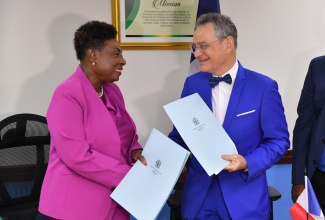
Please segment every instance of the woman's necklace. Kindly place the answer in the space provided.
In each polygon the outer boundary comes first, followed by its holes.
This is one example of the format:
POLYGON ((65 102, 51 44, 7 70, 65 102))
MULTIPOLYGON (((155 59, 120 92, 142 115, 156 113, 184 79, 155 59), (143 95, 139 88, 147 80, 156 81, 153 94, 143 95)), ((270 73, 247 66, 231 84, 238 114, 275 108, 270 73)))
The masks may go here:
POLYGON ((103 85, 101 85, 101 90, 98 94, 99 97, 101 98, 102 97, 104 93, 103 89, 103 85))

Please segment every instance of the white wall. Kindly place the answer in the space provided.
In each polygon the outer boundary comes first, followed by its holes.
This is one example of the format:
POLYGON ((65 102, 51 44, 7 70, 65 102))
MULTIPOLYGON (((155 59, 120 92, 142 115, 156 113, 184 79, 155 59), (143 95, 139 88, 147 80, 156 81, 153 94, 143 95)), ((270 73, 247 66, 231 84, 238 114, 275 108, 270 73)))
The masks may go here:
MULTIPOLYGON (((71 0, 67 1, 63 0, 50 1, 42 0, 0 0, 0 120, 12 114, 27 112, 45 115, 53 91, 57 84, 62 81, 72 73, 78 64, 74 53, 72 41, 74 31, 82 24, 89 20, 101 20, 111 23, 111 0, 97 0, 87 1, 71 0)), ((284 104, 291 133, 296 117, 296 108, 305 75, 311 58, 324 54, 325 18, 325 2, 321 0, 306 1, 298 0, 247 0, 243 1, 235 0, 221 0, 221 11, 231 17, 238 28, 239 34, 238 59, 246 67, 268 75, 278 81, 284 104)), ((153 126, 167 135, 172 125, 161 106, 179 98, 183 83, 188 71, 189 52, 181 50, 151 51, 130 51, 123 51, 127 64, 118 83, 124 95, 128 109, 137 125, 141 143, 144 144, 153 126)))
POLYGON ((249 0, 242 1, 232 0, 221 0, 221 11, 232 18, 238 29, 239 37, 238 58, 243 65, 250 69, 258 71, 273 78, 278 82, 280 91, 284 105, 290 133, 292 133, 297 115, 296 110, 304 80, 310 60, 316 56, 325 55, 325 2, 322 0, 307 1, 303 0, 249 0))

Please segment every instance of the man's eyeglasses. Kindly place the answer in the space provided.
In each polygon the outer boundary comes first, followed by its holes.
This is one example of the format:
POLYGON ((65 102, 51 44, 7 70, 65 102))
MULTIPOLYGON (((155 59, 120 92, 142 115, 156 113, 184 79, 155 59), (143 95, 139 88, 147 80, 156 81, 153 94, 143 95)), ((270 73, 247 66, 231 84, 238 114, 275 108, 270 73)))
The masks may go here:
MULTIPOLYGON (((221 40, 219 39, 217 39, 213 41, 208 43, 194 44, 189 45, 189 47, 192 53, 193 53, 194 55, 195 51, 199 50, 202 53, 204 53, 207 48, 213 43, 219 40, 221 40)), ((223 39, 228 37, 221 37, 222 40, 223 39)))

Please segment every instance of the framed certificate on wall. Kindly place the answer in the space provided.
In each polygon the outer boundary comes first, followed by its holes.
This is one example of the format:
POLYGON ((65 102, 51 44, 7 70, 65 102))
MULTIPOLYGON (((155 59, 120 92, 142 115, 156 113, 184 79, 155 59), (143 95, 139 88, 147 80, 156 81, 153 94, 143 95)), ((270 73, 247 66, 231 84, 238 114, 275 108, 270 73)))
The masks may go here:
POLYGON ((198 0, 112 0, 112 22, 118 32, 118 36, 117 38, 123 49, 135 50, 166 49, 183 50, 188 49, 188 46, 192 41, 196 19, 198 0))

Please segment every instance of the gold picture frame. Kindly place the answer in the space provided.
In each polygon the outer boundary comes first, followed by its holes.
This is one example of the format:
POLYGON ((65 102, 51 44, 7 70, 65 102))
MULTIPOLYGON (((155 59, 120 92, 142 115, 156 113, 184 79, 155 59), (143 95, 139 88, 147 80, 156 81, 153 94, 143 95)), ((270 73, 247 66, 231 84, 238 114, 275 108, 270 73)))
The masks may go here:
MULTIPOLYGON (((138 37, 131 37, 134 36, 139 36, 137 35, 126 35, 125 20, 125 4, 129 4, 130 2, 135 5, 137 2, 139 6, 141 1, 141 5, 142 3, 149 4, 151 8, 155 2, 159 2, 161 1, 151 0, 152 1, 144 0, 146 1, 140 0, 111 0, 112 6, 112 23, 118 31, 117 39, 124 50, 188 50, 189 46, 192 42, 192 35, 194 31, 194 27, 195 23, 197 8, 197 0, 191 0, 193 3, 189 6, 187 6, 186 11, 177 9, 174 13, 177 12, 187 12, 186 18, 192 22, 191 34, 189 34, 189 28, 186 29, 187 34, 182 35, 169 35, 174 37, 164 37, 167 36, 163 34, 157 35, 159 37, 151 37, 152 35, 142 35, 145 36, 151 36, 150 41, 137 41, 138 37)), ((179 26, 175 28, 173 25, 169 25, 179 32, 179 26)), ((165 11, 165 9, 159 5, 159 9, 165 11)), ((186 4, 188 0, 179 0, 182 1, 186 4)), ((179 17, 184 15, 181 13, 176 16, 179 17)), ((146 39, 146 37, 142 37, 141 40, 146 39)), ((166 31, 166 27, 156 30, 165 29, 166 31)), ((168 30, 173 32, 173 29, 168 30)), ((143 13, 141 18, 143 20, 143 13)), ((139 30, 144 30, 140 28, 139 30)), ((184 25, 180 26, 183 27, 184 25)), ((143 34, 143 32, 140 33, 143 34)))

